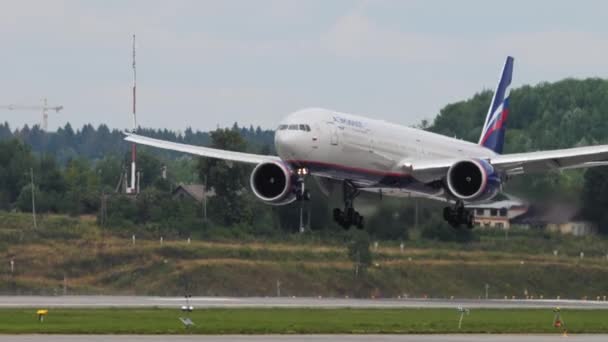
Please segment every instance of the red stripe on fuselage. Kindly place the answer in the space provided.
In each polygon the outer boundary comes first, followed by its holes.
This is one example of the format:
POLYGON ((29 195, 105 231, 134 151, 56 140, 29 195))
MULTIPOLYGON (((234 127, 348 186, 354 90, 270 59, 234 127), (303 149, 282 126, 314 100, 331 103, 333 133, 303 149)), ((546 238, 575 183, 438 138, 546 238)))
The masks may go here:
POLYGON ((286 162, 290 164, 315 165, 328 168, 348 171, 367 174, 372 175, 386 177, 399 177, 408 178, 412 175, 405 173, 389 172, 378 170, 369 169, 353 167, 344 165, 322 162, 318 161, 298 160, 287 160, 286 162))

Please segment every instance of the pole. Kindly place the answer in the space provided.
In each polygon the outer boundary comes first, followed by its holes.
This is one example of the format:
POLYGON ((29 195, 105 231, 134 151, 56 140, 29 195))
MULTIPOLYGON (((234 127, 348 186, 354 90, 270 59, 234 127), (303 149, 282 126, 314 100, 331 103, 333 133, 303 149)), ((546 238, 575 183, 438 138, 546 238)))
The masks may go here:
POLYGON ((358 277, 359 271, 360 257, 360 253, 358 249, 356 253, 357 259, 355 271, 355 276, 358 277))
POLYGON ((463 319, 465 312, 466 311, 462 311, 460 314, 459 322, 458 327, 458 329, 461 329, 463 319))
POLYGON ((207 175, 205 175, 204 179, 204 183, 203 202, 203 216, 205 223, 207 220, 207 175))
POLYGON ((418 199, 419 198, 415 197, 415 224, 414 222, 415 229, 418 229, 418 210, 419 212, 418 203, 418 199))
POLYGON ((133 130, 134 132, 137 128, 136 113, 136 37, 134 33, 133 35, 132 46, 132 57, 133 79, 133 85, 132 89, 133 93, 133 101, 132 105, 133 105, 132 111, 133 115, 133 130))
MULTIPOLYGON (((135 132, 137 128, 136 113, 136 50, 135 48, 136 44, 136 38, 134 33, 133 37, 132 54, 133 81, 132 94, 132 104, 133 124, 132 131, 135 132)), ((139 193, 139 186, 136 187, 136 144, 132 142, 131 155, 131 182, 130 187, 132 192, 139 193)))
POLYGON ((30 168, 31 184, 32 207, 32 211, 33 219, 34 229, 37 229, 36 213, 35 206, 35 192, 34 181, 33 168, 30 168))
POLYGON ((277 280, 276 284, 277 290, 277 297, 281 297, 281 284, 280 280, 277 280))
POLYGON ((310 231, 311 228, 311 219, 312 213, 310 201, 309 202, 307 208, 307 226, 310 231))
POLYGON ((304 230, 303 219, 303 201, 301 201, 300 206, 300 219, 299 224, 300 222, 299 229, 300 233, 304 233, 305 229, 304 230))

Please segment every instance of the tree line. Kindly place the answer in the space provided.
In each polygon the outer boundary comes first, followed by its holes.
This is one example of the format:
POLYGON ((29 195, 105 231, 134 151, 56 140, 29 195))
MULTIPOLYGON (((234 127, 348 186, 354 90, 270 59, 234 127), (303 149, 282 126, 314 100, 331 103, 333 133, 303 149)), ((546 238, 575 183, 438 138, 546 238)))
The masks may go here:
MULTIPOLYGON (((109 155, 116 156, 126 153, 129 149, 130 143, 124 141, 124 132, 117 129, 110 129, 105 123, 95 127, 90 124, 85 124, 79 129, 74 129, 69 122, 54 132, 46 132, 37 125, 30 127, 26 124, 23 128, 11 129, 9 122, 0 123, 0 141, 17 139, 29 146, 34 153, 51 155, 59 163, 63 165, 69 160, 81 158, 92 160, 102 159, 109 155)), ((189 128, 181 132, 173 131, 166 129, 152 129, 139 127, 136 132, 150 137, 175 142, 207 146, 211 143, 210 133, 189 128)), ((247 142, 248 151, 259 153, 274 153, 274 130, 264 130, 259 127, 240 127, 236 122, 231 129, 239 132, 247 142)), ((178 158, 183 155, 166 151, 155 150, 150 153, 173 159, 178 158)))

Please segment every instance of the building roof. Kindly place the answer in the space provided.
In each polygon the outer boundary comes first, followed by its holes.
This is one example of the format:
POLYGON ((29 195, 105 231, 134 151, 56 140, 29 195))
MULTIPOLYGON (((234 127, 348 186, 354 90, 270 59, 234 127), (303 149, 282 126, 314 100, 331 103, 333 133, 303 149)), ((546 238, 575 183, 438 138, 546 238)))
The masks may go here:
MULTIPOLYGON (((173 191, 173 195, 174 195, 180 191, 184 191, 185 192, 189 195, 195 200, 201 202, 199 201, 203 201, 205 194, 205 189, 204 185, 200 184, 181 184, 173 191)), ((212 191, 208 191, 206 196, 211 196, 213 195, 212 191)))
POLYGON ((509 199, 510 200, 505 200, 493 202, 476 204, 467 205, 467 208, 476 209, 502 209, 504 208, 509 209, 517 207, 526 207, 526 205, 520 201, 509 199))
POLYGON ((513 223, 528 224, 560 224, 577 221, 585 221, 580 214, 581 209, 570 204, 554 204, 547 206, 532 206, 527 213, 516 218, 513 223))

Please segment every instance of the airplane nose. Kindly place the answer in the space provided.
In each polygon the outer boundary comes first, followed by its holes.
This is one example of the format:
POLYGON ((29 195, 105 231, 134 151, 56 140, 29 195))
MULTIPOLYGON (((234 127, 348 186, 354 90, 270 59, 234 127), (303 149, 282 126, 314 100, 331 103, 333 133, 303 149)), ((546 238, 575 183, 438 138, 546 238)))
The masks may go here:
POLYGON ((275 135, 275 146, 278 154, 283 158, 291 159, 295 157, 299 139, 297 135, 292 132, 280 132, 275 135))

